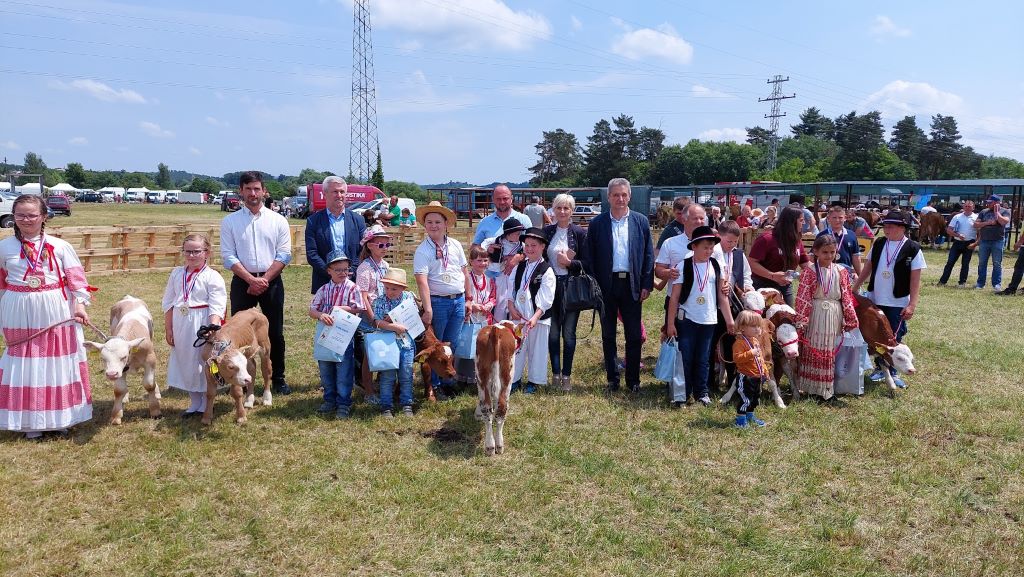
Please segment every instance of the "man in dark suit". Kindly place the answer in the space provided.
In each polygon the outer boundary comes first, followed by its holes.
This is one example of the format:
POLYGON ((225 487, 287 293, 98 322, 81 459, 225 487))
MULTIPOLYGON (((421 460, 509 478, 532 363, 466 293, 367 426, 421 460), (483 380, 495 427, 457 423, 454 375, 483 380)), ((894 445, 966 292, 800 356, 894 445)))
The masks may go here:
POLYGON ((318 211, 308 216, 305 231, 305 247, 307 261, 313 269, 311 288, 311 293, 315 294, 318 289, 330 280, 327 270, 327 257, 333 250, 342 250, 350 260, 350 268, 353 278, 359 263, 360 241, 366 228, 365 219, 351 210, 346 210, 345 199, 347 184, 343 178, 336 176, 329 176, 323 182, 323 192, 327 205, 325 210, 318 211))
POLYGON ((593 218, 589 224, 585 267, 595 278, 601 288, 604 300, 604 311, 601 319, 603 352, 609 392, 618 390, 620 377, 616 364, 617 352, 616 342, 617 320, 620 313, 623 320, 625 339, 625 384, 634 392, 639 390, 639 373, 642 339, 641 324, 642 304, 648 297, 653 287, 653 247, 649 222, 646 215, 628 209, 632 190, 629 181, 621 177, 609 181, 608 194, 610 210, 593 218))

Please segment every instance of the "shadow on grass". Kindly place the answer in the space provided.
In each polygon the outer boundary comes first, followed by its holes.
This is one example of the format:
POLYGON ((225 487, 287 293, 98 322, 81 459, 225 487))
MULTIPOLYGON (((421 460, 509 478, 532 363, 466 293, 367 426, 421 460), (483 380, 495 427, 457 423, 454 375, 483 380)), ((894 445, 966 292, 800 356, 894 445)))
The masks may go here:
POLYGON ((473 458, 477 451, 482 425, 475 417, 475 405, 460 410, 452 415, 438 428, 420 433, 423 437, 431 439, 427 447, 430 452, 444 459, 456 458, 469 459, 473 458))

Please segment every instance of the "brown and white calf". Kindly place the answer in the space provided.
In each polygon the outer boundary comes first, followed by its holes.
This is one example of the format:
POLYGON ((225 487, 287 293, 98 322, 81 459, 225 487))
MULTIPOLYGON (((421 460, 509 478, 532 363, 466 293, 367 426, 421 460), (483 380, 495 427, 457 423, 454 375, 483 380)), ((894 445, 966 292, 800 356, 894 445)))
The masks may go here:
POLYGON ((887 384, 891 392, 895 393, 897 386, 888 369, 890 367, 903 374, 912 375, 916 372, 913 353, 907 345, 902 343, 897 343, 890 324, 884 313, 868 299, 859 295, 855 295, 855 309, 859 324, 860 331, 868 347, 871 356, 880 361, 887 384))
POLYGON ((254 308, 241 311, 230 317, 226 323, 207 337, 207 342, 203 347, 202 356, 205 361, 205 372, 207 384, 207 405, 201 421, 204 425, 212 424, 214 404, 219 378, 228 386, 235 403, 236 423, 242 424, 247 421, 247 409, 253 407, 255 398, 254 374, 257 356, 261 364, 263 386, 262 405, 272 405, 270 352, 271 346, 268 334, 268 319, 258 310, 254 308))
POLYGON ((479 400, 475 415, 477 419, 484 422, 484 447, 487 455, 502 454, 504 450, 503 428, 508 409, 508 401, 513 373, 513 363, 520 338, 515 324, 509 321, 501 321, 494 325, 484 327, 477 336, 476 363, 478 378, 478 388, 479 400))
POLYGON ((124 404, 128 402, 128 390, 126 377, 129 372, 142 372, 142 385, 148 394, 149 411, 151 418, 158 418, 162 415, 160 406, 161 394, 155 382, 155 372, 157 360, 152 339, 153 333, 153 318, 143 300, 127 295, 111 307, 110 316, 110 337, 103 343, 88 341, 84 343, 87 349, 98 351, 103 361, 105 375, 114 385, 114 402, 111 413, 110 424, 120 425, 122 421, 124 404))
POLYGON ((437 373, 441 378, 450 379, 454 377, 456 373, 453 363, 453 352, 450 343, 441 341, 435 335, 432 326, 427 325, 425 331, 416 342, 417 353, 413 360, 421 362, 421 373, 423 378, 425 399, 435 403, 436 399, 431 380, 431 370, 437 373))

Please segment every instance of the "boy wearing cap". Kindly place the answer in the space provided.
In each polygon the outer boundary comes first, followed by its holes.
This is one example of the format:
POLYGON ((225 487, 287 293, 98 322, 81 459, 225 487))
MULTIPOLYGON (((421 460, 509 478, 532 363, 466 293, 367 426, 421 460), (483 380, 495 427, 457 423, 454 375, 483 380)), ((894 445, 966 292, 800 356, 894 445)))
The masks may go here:
POLYGON ((539 386, 547 385, 548 341, 550 326, 551 307, 554 301, 556 285, 555 273, 546 260, 544 253, 549 241, 540 228, 532 227, 523 232, 525 260, 516 266, 509 277, 509 283, 502 299, 506 304, 510 320, 524 325, 524 342, 515 355, 512 391, 517 388, 527 363, 530 367, 524 393, 533 394, 539 386))
POLYGON ((979 258, 978 277, 975 289, 981 289, 985 288, 988 262, 990 255, 993 261, 992 280, 992 287, 995 292, 999 292, 1003 290, 1001 285, 1003 250, 1005 239, 1005 230, 1010 218, 1010 210, 1001 207, 1001 196, 993 195, 986 200, 988 207, 979 214, 974 226, 978 233, 978 246, 979 258))
MULTIPOLYGON (((353 314, 360 314, 364 308, 362 298, 357 286, 349 277, 350 260, 343 251, 335 250, 328 255, 327 272, 330 278, 329 282, 321 286, 313 296, 309 310, 309 316, 318 321, 314 338, 314 345, 321 332, 335 323, 331 313, 335 306, 353 314)), ((344 354, 338 354, 322 346, 314 346, 314 359, 318 361, 321 382, 324 392, 324 400, 317 412, 323 414, 335 413, 338 418, 348 418, 351 414, 351 396, 354 378, 353 344, 351 342, 344 354)))
MULTIPOLYGON (((919 245, 905 236, 910 227, 910 216, 892 209, 882 221, 884 236, 875 241, 858 277, 852 288, 852 292, 857 292, 863 282, 868 279, 868 296, 886 316, 897 342, 901 342, 907 331, 907 323, 912 318, 918 303, 922 271, 927 265, 919 245)), ((890 372, 896 385, 904 389, 906 385, 897 375, 893 368, 890 372)), ((871 376, 872 380, 880 380, 884 375, 879 368, 871 376)))
POLYGON ((399 400, 404 415, 409 416, 413 415, 413 364, 415 352, 415 344, 404 325, 392 321, 389 313, 402 302, 415 300, 413 294, 407 290, 406 272, 399 268, 388 269, 381 280, 383 291, 372 303, 372 310, 375 318, 373 322, 376 329, 395 333, 399 347, 399 368, 380 372, 380 410, 385 418, 393 418, 393 395, 396 378, 399 385, 399 400))
MULTIPOLYGON (((693 397, 706 407, 711 404, 708 386, 711 344, 720 311, 725 321, 727 332, 733 333, 734 323, 728 298, 724 298, 727 280, 721 271, 718 261, 712 258, 715 246, 721 241, 714 230, 707 226, 699 226, 693 232, 693 237, 687 246, 694 253, 676 266, 680 274, 673 284, 666 315, 666 338, 677 337, 685 373, 686 399, 693 397)), ((676 400, 676 406, 680 406, 683 402, 676 400)))

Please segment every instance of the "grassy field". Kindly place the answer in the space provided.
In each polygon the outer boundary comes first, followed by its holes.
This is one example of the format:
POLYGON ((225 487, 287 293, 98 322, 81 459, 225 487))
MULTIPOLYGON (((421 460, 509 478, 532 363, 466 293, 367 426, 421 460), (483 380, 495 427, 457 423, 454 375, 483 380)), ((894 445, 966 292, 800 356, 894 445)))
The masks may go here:
MULTIPOLYGON (((310 340, 313 326, 307 317, 309 268, 287 268, 288 381, 299 391, 253 411, 246 426, 233 425, 227 396, 218 397, 213 427, 178 419, 187 399, 174 391, 164 393, 165 419, 149 420, 136 377, 123 427, 108 426, 113 391, 91 357, 95 419, 76 428, 70 440, 36 443, 0 433, 0 573, 7 575, 639 575, 1017 575, 1024 569, 1024 458, 1022 326, 1024 301, 978 292, 932 288, 945 254, 929 253, 926 286, 908 338, 920 371, 894 399, 878 387, 834 406, 800 401, 784 411, 765 405, 760 413, 770 426, 751 432, 732 429, 732 407, 672 409, 647 370, 640 395, 603 396, 599 330, 579 344, 573 393, 512 397, 505 456, 485 458, 472 397, 417 407, 417 416, 384 421, 366 404, 357 405, 355 419, 343 422, 314 416, 319 400, 310 340)), ((128 292, 158 308, 166 274, 100 277, 92 317, 104 329, 109 305, 128 292)), ((651 298, 644 312, 649 330, 657 326, 659 298, 651 298)), ((657 342, 644 346, 646 366, 653 367, 657 342)), ((161 360, 167 358, 160 322, 156 337, 161 360)), ((96 217, 76 204, 76 218, 96 217)), ((581 322, 580 337, 589 331, 589 316, 581 322)))

